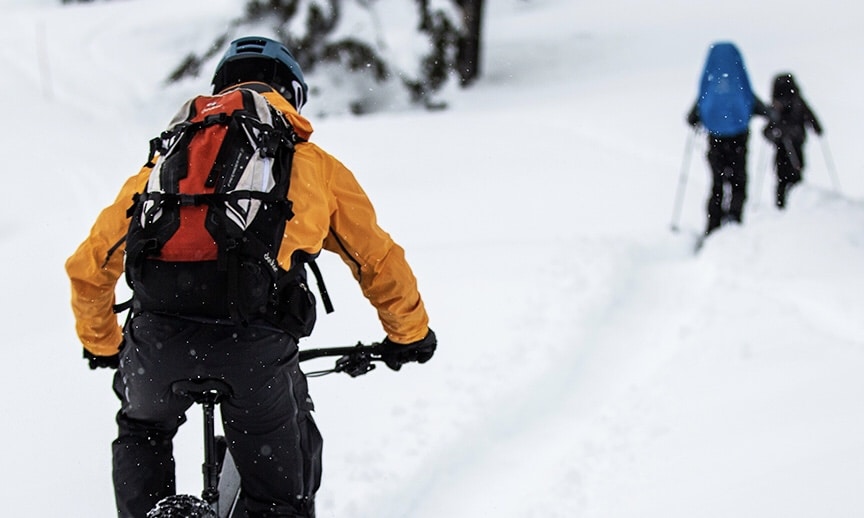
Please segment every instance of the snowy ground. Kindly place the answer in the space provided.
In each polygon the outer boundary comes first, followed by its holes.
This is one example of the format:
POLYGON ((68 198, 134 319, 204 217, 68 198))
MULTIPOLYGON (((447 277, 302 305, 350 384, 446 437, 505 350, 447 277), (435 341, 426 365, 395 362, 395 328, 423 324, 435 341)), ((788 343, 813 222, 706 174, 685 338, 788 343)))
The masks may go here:
MULTIPOLYGON (((857 7, 844 0, 803 1, 571 0, 495 0, 488 3, 484 77, 473 89, 451 95, 449 110, 316 119, 316 140, 353 168, 378 208, 381 222, 407 250, 441 344, 434 361, 394 373, 382 368, 363 378, 327 377, 310 380, 325 441, 325 476, 317 510, 322 518, 533 517, 633 518, 860 517, 864 509, 864 220, 864 161, 860 152, 862 34, 857 7), (771 207, 767 149, 758 134, 752 139, 750 199, 744 226, 721 229, 694 257, 690 235, 703 228, 707 176, 702 136, 694 140, 679 234, 668 230, 689 130, 682 120, 692 101, 707 46, 719 38, 739 43, 758 94, 767 100, 772 75, 791 69, 826 128, 825 140, 808 142, 806 179, 782 214, 771 207), (841 191, 836 192, 828 162, 835 163, 841 191)), ((0 248, 6 269, 0 287, 5 353, 0 372, 4 506, 5 516, 107 517, 113 514, 109 453, 116 407, 108 372, 86 370, 73 330, 63 262, 84 237, 97 212, 145 159, 147 138, 159 132, 184 96, 206 89, 206 79, 165 90, 162 79, 187 48, 203 48, 242 0, 133 0, 65 6, 50 0, 0 0, 0 93, 5 98, 0 146, 5 162, 6 200, 0 207, 0 248)), ((331 259, 322 263, 338 312, 322 318, 306 348, 381 339, 380 328, 344 266, 331 259)), ((176 441, 181 491, 197 492, 200 485, 200 421, 195 413, 176 441)))

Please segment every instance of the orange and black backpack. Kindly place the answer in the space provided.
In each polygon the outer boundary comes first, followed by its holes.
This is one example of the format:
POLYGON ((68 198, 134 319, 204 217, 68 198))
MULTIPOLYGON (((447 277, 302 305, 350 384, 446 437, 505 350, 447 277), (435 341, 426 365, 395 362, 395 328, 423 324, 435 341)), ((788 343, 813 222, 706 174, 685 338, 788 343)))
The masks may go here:
MULTIPOLYGON (((131 309, 187 317, 232 321, 243 324, 262 316, 298 338, 309 334, 315 319, 315 299, 307 287, 304 264, 309 262, 320 283, 320 275, 311 257, 294 258, 297 266, 286 272, 276 260, 286 223, 294 216, 288 193, 295 144, 301 141, 287 120, 255 90, 239 88, 220 95, 195 97, 184 104, 166 131, 151 141, 148 165, 152 167, 146 189, 136 195, 128 213, 130 224, 126 239, 126 279, 133 292, 131 309)), ((324 290, 325 307, 331 310, 324 290)))

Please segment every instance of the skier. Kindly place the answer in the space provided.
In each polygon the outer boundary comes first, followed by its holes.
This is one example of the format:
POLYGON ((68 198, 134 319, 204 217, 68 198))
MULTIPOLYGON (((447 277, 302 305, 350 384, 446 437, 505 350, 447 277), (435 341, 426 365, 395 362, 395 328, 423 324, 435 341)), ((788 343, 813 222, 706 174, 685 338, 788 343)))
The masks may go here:
POLYGON ((771 107, 775 114, 775 119, 767 124, 763 131, 764 136, 776 146, 775 167, 777 177, 776 196, 776 206, 781 209, 785 207, 788 190, 803 179, 802 173, 805 164, 803 146, 806 139, 806 124, 818 135, 822 135, 823 129, 812 110, 802 97, 800 89, 791 73, 780 73, 774 78, 771 107))
MULTIPOLYGON (((300 296, 278 301, 278 325, 266 314, 251 314, 241 325, 229 315, 222 318, 158 307, 159 297, 147 301, 133 293, 133 307, 122 330, 112 310, 116 284, 124 270, 124 240, 131 225, 127 211, 134 194, 145 192, 154 163, 148 163, 139 173, 126 181, 115 201, 100 213, 89 235, 65 264, 72 285, 72 305, 78 334, 91 368, 115 368, 114 390, 120 401, 117 438, 113 442, 113 480, 119 518, 142 518, 161 499, 176 492, 172 440, 192 403, 170 392, 173 381, 191 378, 219 378, 230 384, 234 395, 220 405, 226 441, 242 478, 242 492, 249 517, 314 517, 314 497, 321 478, 321 437, 311 414, 314 405, 308 395, 306 378, 298 366, 298 340, 312 330, 315 300, 301 284, 300 296)), ((281 43, 267 38, 247 37, 233 41, 217 67, 212 82, 214 95, 240 89, 256 91, 288 120, 301 140, 295 144, 288 197, 293 203, 294 216, 276 236, 278 265, 285 271, 297 271, 299 258, 316 256, 322 248, 338 254, 351 269, 365 296, 376 309, 385 332, 383 359, 395 371, 408 361, 423 363, 431 359, 437 346, 415 278, 400 247, 377 225, 374 208, 351 172, 335 158, 308 140, 313 127, 300 113, 308 92, 299 64, 281 43)), ((161 300, 175 302, 177 293, 164 293, 161 300)), ((188 162, 200 159, 190 152, 188 162)))
POLYGON ((727 42, 711 44, 701 79, 699 95, 687 117, 687 122, 696 129, 700 124, 707 130, 709 147, 707 157, 712 173, 712 186, 707 205, 708 222, 705 232, 706 236, 726 222, 741 222, 747 187, 747 152, 750 120, 753 114, 769 117, 769 110, 753 93, 742 56, 734 44, 727 42))

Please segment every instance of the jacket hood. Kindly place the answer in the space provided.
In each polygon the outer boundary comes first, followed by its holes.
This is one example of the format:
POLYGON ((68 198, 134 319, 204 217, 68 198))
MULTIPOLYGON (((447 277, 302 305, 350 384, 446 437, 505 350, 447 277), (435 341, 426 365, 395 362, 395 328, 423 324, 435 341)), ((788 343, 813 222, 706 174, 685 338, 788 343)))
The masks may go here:
POLYGON ((790 72, 776 75, 774 82, 772 95, 774 99, 788 99, 800 96, 800 91, 798 86, 795 81, 794 77, 790 72))
POLYGON ((302 116, 285 98, 275 91, 272 91, 263 93, 264 96, 271 105, 283 113, 291 124, 298 136, 304 140, 308 140, 313 132, 313 128, 309 120, 302 116))

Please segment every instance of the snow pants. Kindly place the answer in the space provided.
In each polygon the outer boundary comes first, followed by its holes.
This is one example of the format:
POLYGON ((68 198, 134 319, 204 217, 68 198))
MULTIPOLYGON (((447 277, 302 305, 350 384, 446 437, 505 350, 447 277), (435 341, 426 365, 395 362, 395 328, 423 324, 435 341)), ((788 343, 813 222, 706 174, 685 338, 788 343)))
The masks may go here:
POLYGON ((232 386, 232 396, 219 405, 226 442, 241 475, 241 487, 249 517, 314 517, 314 496, 320 484, 322 440, 311 414, 314 405, 309 397, 305 375, 299 369, 297 343, 291 336, 263 321, 240 326, 203 322, 141 312, 127 323, 120 365, 114 379, 114 389, 122 404, 117 416, 118 435, 112 446, 115 496, 119 518, 142 518, 162 498, 175 493, 175 469, 172 441, 193 402, 171 392, 173 381, 192 378, 218 378, 232 386))
POLYGON ((787 195, 790 188, 796 184, 802 181, 803 177, 802 173, 804 165, 803 146, 803 142, 793 142, 792 140, 778 143, 775 156, 775 165, 777 177, 776 196, 775 202, 777 207, 781 208, 785 207, 787 195))
POLYGON ((721 137, 709 135, 709 149, 707 153, 707 158, 712 170, 712 185, 711 192, 707 205, 708 221, 706 231, 706 235, 728 221, 742 222, 743 209, 747 195, 747 176, 746 169, 748 132, 730 137, 721 137))

